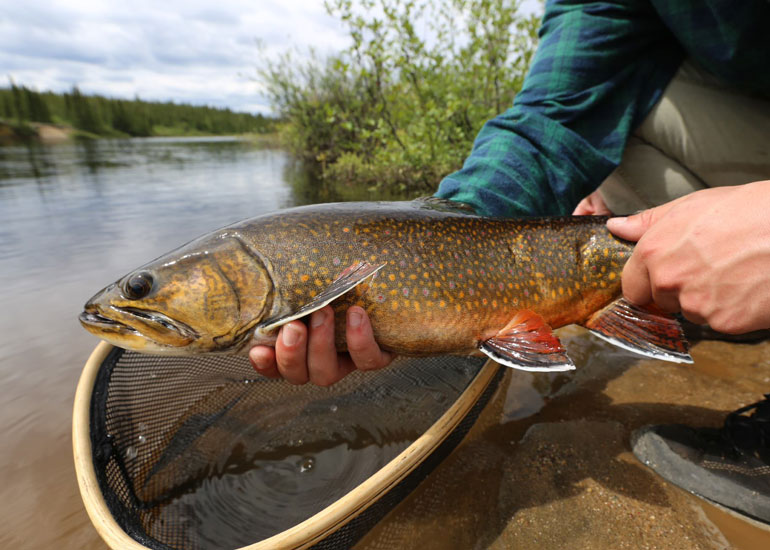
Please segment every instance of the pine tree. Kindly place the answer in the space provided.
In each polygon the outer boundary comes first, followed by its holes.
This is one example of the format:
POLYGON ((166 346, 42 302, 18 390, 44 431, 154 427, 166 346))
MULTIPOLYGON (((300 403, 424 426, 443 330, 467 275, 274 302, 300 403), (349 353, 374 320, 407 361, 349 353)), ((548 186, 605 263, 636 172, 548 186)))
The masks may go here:
POLYGON ((24 95, 21 89, 12 81, 11 84, 11 88, 13 100, 14 112, 15 117, 19 123, 29 120, 29 115, 27 106, 24 95))
POLYGON ((82 95, 77 86, 73 86, 71 97, 75 126, 80 129, 91 133, 98 134, 104 129, 99 118, 98 114, 91 103, 88 97, 82 95))

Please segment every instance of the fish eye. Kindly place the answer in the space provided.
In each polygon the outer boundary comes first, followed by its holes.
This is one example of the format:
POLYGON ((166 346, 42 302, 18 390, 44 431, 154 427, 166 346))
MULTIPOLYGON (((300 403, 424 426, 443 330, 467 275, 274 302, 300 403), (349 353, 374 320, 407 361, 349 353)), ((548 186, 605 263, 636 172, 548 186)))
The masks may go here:
POLYGON ((141 272, 131 276, 125 284, 123 291, 125 297, 132 300, 140 299, 146 296, 151 291, 153 283, 153 279, 151 274, 146 272, 141 272))

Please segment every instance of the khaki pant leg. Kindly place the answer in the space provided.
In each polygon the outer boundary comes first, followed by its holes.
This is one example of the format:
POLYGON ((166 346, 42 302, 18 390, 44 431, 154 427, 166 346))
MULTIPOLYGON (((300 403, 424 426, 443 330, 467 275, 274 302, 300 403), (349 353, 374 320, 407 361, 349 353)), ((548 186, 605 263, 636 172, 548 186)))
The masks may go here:
POLYGON ((709 187, 741 184, 770 178, 770 101, 744 94, 726 86, 710 74, 686 60, 659 101, 629 140, 620 165, 602 184, 599 190, 609 208, 616 214, 626 214, 661 204, 697 190, 709 187))

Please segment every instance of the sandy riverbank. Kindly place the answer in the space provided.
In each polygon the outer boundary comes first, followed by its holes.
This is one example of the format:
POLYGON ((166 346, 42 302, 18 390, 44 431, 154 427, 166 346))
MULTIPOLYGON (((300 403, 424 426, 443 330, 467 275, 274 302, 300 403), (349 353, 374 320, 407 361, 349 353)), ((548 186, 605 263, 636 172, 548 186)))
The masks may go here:
POLYGON ((551 395, 537 414, 516 420, 516 410, 523 405, 506 397, 527 395, 514 389, 532 384, 532 374, 511 370, 463 444, 355 548, 362 550, 393 548, 432 550, 471 548, 498 550, 515 548, 540 549, 723 549, 756 550, 770 548, 770 532, 738 519, 671 485, 640 463, 631 452, 629 438, 633 430, 648 424, 683 423, 695 426, 720 426, 727 412, 759 399, 770 390, 770 342, 750 345, 713 342, 696 343, 693 350, 695 365, 676 365, 650 360, 638 360, 593 343, 583 351, 582 367, 551 395))
POLYGON ((0 145, 6 145, 18 143, 30 140, 45 144, 54 144, 64 142, 70 139, 74 133, 74 129, 70 127, 59 125, 30 122, 25 124, 23 129, 19 127, 0 121, 0 145))

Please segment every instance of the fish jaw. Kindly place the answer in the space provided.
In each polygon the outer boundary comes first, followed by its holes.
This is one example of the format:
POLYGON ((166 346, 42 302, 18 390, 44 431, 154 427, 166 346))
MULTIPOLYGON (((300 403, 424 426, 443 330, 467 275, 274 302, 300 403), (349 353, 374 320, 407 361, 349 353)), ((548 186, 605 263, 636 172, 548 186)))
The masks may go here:
POLYGON ((173 353, 179 355, 186 355, 195 352, 191 348, 198 338, 197 333, 190 327, 155 311, 111 306, 104 307, 89 300, 79 318, 81 325, 88 331, 112 344, 123 348, 146 353, 173 353))

